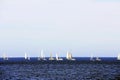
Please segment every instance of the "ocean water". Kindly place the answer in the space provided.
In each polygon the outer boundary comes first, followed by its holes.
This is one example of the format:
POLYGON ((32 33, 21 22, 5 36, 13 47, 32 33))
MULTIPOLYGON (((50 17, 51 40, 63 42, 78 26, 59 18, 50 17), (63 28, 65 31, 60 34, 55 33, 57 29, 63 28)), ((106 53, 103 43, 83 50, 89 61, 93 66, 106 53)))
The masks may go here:
MULTIPOLYGON (((12 57, 14 58, 10 58, 7 60, 3 60, 3 58, 0 58, 0 62, 17 62, 24 61, 22 62, 27 61, 23 58, 25 57, 12 57)), ((98 57, 103 61, 113 61, 111 62, 116 61, 117 61, 117 58, 115 57, 98 57)), ((77 60, 75 61, 89 61, 90 59, 90 57, 73 57, 77 60)), ((38 61, 37 57, 31 57, 30 60, 31 63, 33 61, 34 62, 38 61)), ((65 60, 66 62, 66 58, 64 57, 62 57, 64 62, 65 60)), ((49 57, 46 57, 47 60, 49 60, 49 57)), ((55 58, 55 57, 54 56, 54 58, 55 58)), ((95 58, 94 57, 94 59, 95 59, 95 58)))
POLYGON ((29 60, 25 60, 24 58, 10 58, 7 60, 2 60, 4 59, 0 58, 0 80, 120 80, 120 61, 119 61, 114 57, 107 57, 101 58, 101 61, 90 61, 90 58, 88 57, 75 57, 76 61, 69 61, 64 58, 63 59, 65 60, 61 61, 48 61, 50 60, 42 61, 38 61, 37 58, 34 57, 29 60))

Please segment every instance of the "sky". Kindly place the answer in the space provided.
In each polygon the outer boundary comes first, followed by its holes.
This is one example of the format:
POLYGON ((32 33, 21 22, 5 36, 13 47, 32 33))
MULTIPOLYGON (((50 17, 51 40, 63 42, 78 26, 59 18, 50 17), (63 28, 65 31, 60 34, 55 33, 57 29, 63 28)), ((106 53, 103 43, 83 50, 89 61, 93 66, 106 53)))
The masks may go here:
POLYGON ((41 50, 43 50, 45 55, 46 56, 50 56, 50 53, 52 53, 54 57, 57 52, 60 56, 64 57, 66 56, 66 52, 68 51, 72 53, 73 57, 89 57, 91 54, 95 56, 106 57, 116 57, 120 51, 120 1, 118 0, 0 0, 0 55, 1 57, 4 53, 8 56, 13 57, 19 57, 24 56, 25 51, 30 56, 35 57, 39 55, 41 50))

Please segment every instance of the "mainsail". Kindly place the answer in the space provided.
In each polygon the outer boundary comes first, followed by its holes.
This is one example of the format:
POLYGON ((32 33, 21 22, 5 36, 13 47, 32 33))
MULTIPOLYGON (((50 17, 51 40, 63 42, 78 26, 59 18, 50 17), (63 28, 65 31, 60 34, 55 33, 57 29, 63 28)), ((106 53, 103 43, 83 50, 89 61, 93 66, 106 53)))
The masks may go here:
POLYGON ((51 52, 49 60, 54 60, 53 56, 52 58, 52 54, 51 52))
POLYGON ((62 58, 58 57, 58 54, 56 54, 56 60, 64 60, 62 58))
POLYGON ((118 54, 117 60, 120 60, 120 54, 118 54))
POLYGON ((27 53, 25 53, 25 59, 29 58, 27 57, 27 53))
POLYGON ((58 54, 56 54, 56 60, 60 59, 58 58, 58 54))
POLYGON ((40 58, 43 59, 44 58, 43 54, 43 50, 41 50, 41 53, 40 58))
POLYGON ((67 54, 66 58, 69 59, 69 52, 67 50, 67 54))
POLYGON ((38 55, 38 60, 46 60, 45 57, 44 52, 43 54, 43 50, 42 49, 39 57, 38 55))
POLYGON ((94 61, 94 58, 92 53, 90 59, 92 61, 94 61))

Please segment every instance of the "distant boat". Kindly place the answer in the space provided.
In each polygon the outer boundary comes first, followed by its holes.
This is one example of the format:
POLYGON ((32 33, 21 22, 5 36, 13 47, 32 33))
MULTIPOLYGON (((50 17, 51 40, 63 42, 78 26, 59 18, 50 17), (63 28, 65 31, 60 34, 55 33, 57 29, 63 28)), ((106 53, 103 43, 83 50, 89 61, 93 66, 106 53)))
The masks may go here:
POLYGON ((43 55, 43 50, 41 50, 41 53, 39 58, 38 56, 38 60, 46 60, 45 57, 44 53, 43 55))
POLYGON ((51 52, 49 60, 54 60, 53 56, 52 58, 52 54, 51 52))
POLYGON ((27 59, 27 54, 25 52, 25 57, 23 58, 27 59))
POLYGON ((74 60, 76 59, 72 58, 72 54, 68 52, 67 53, 67 57, 66 55, 67 60, 74 60))
POLYGON ((91 55, 90 60, 90 61, 94 61, 94 59, 93 55, 91 55))
POLYGON ((96 57, 96 61, 100 61, 102 60, 98 57, 96 57))
POLYGON ((56 54, 56 60, 64 60, 62 58, 58 57, 58 54, 56 54))
POLYGON ((117 59, 118 60, 120 60, 120 54, 118 54, 117 59))
POLYGON ((8 60, 8 56, 7 58, 6 54, 3 54, 3 60, 8 60))
POLYGON ((25 54, 25 60, 30 60, 30 56, 29 58, 26 52, 25 54))

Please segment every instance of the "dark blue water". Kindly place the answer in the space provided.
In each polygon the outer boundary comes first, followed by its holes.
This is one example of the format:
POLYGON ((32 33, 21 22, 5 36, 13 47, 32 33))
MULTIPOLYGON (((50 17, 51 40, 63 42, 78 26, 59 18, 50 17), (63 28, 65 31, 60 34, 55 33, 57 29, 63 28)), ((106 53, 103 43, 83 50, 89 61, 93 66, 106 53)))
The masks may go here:
MULTIPOLYGON (((14 62, 27 61, 23 58, 25 57, 15 57, 11 58, 8 58, 8 60, 4 60, 3 58, 0 58, 0 62, 2 62, 9 61, 7 62, 11 61, 9 62, 14 62)), ((118 61, 116 57, 98 57, 102 60, 100 61, 118 61)), ((90 57, 75 57, 76 61, 90 61, 90 57)), ((38 61, 38 58, 36 57, 31 57, 29 61, 38 61)), ((62 57, 64 62, 65 61, 68 60, 64 57, 62 57)), ((46 57, 46 60, 49 61, 49 57, 46 57)), ((54 58, 55 58, 55 57, 54 56, 54 58)), ((94 59, 95 59, 95 58, 94 57, 94 59)))
POLYGON ((75 57, 76 60, 71 62, 71 61, 66 60, 65 56, 64 58, 63 56, 63 61, 51 61, 47 60, 49 59, 47 56, 45 63, 42 63, 42 61, 38 61, 38 59, 37 57, 33 57, 29 60, 25 60, 24 57, 21 57, 17 58, 8 58, 8 60, 2 60, 4 59, 0 58, 0 80, 120 80, 120 61, 118 61, 116 57, 100 57, 101 61, 90 61, 90 57, 75 57), (31 64, 33 62, 36 64, 31 64), (22 65, 21 63, 22 61, 22 65))

